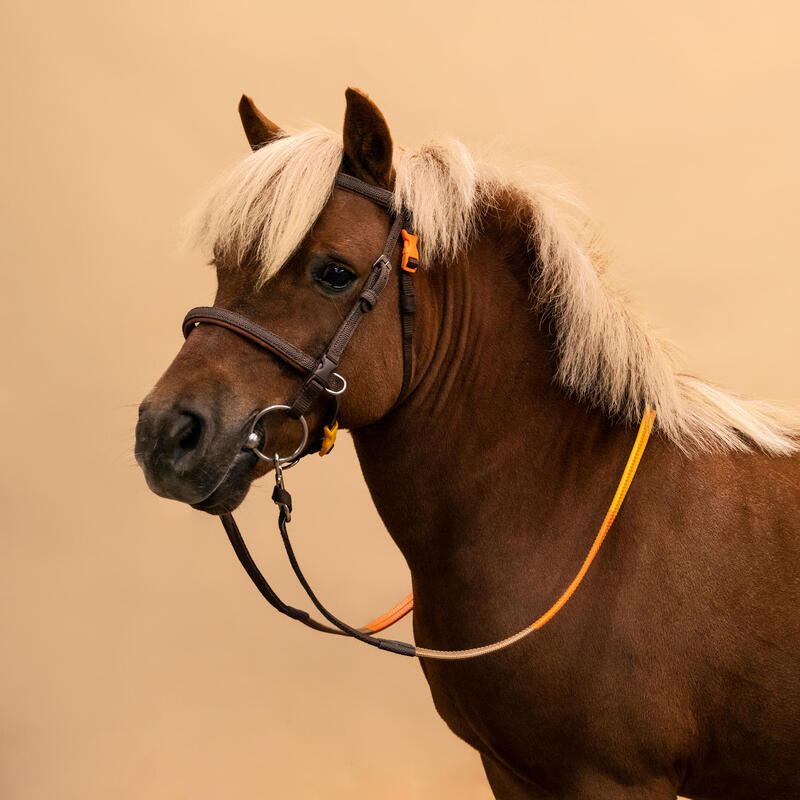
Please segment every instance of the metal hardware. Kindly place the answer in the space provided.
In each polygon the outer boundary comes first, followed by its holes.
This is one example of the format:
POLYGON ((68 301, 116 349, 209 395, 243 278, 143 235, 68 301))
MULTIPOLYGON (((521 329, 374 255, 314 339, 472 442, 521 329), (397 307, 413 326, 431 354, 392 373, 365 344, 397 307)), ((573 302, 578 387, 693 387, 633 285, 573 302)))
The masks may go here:
POLYGON ((332 396, 337 396, 342 395, 346 391, 347 387, 347 380, 340 374, 334 371, 333 376, 339 379, 343 383, 340 389, 335 391, 329 387, 325 387, 324 390, 327 393, 332 396))
MULTIPOLYGON (((261 459, 270 463, 275 467, 277 472, 278 467, 288 468, 294 464, 304 451, 308 442, 309 430, 305 417, 301 415, 297 420, 302 425, 302 439, 299 445, 291 455, 283 457, 276 453, 271 457, 264 454, 258 447, 261 437, 255 428, 258 422, 269 414, 279 411, 286 412, 290 411, 290 406, 283 404, 277 404, 262 409, 254 418, 244 447, 251 449, 261 459)), ((266 432, 264 436, 266 441, 266 432)))

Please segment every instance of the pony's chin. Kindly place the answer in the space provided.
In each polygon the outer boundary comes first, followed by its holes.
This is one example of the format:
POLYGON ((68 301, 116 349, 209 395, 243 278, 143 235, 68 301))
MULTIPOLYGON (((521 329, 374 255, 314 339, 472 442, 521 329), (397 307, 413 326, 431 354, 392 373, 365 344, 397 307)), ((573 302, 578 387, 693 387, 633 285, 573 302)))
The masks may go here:
POLYGON ((257 464, 257 457, 250 452, 242 452, 237 456, 223 481, 205 499, 190 504, 191 508, 215 515, 219 515, 232 512, 242 503, 250 488, 254 476, 254 471, 257 464))
POLYGON ((207 498, 197 503, 190 504, 192 508, 201 511, 217 516, 232 512, 240 505, 248 493, 250 486, 249 480, 244 485, 236 486, 229 486, 227 482, 220 486, 207 498))

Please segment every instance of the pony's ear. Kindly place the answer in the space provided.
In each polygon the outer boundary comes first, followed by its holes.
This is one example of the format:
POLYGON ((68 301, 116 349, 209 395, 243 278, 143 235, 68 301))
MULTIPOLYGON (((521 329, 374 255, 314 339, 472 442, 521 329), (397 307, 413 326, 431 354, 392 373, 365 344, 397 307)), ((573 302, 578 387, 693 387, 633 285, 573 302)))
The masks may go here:
POLYGON ((384 188, 390 188, 392 177, 392 159, 393 145, 387 122, 378 108, 364 93, 349 87, 346 91, 346 108, 343 133, 344 152, 343 167, 344 171, 356 177, 384 188))
POLYGON ((243 127, 249 143, 252 149, 256 150, 282 135, 281 129, 264 115, 256 106, 251 98, 246 95, 242 95, 238 108, 243 127))

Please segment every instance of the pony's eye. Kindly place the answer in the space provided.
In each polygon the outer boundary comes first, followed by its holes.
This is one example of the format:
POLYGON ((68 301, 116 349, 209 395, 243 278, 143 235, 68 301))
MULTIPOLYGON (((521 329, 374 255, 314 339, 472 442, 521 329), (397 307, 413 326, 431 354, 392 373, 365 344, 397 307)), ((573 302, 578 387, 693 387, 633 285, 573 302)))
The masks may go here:
POLYGON ((356 277, 352 271, 338 263, 332 262, 327 262, 315 271, 314 277, 316 281, 329 291, 341 292, 349 287, 356 277))

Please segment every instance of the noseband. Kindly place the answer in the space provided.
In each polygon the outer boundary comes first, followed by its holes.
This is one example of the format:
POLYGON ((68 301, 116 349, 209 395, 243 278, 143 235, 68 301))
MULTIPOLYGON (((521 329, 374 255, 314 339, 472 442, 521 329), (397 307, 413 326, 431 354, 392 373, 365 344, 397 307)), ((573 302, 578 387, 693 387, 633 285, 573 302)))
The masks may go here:
POLYGON ((256 344, 279 358, 306 377, 291 403, 268 406, 253 416, 243 447, 274 466, 276 482, 272 497, 279 509, 278 526, 288 558, 298 580, 314 605, 330 625, 315 620, 305 611, 285 604, 271 587, 255 563, 231 513, 220 515, 221 522, 241 564, 262 596, 279 612, 322 632, 352 637, 372 646, 406 656, 450 660, 466 659, 498 651, 520 640, 552 619, 573 594, 599 549, 621 506, 646 446, 656 413, 650 408, 645 409, 636 439, 611 505, 583 565, 570 585, 551 608, 523 630, 489 645, 462 650, 434 650, 375 636, 413 609, 413 594, 409 596, 391 610, 361 628, 353 627, 334 616, 318 599, 301 570, 288 535, 287 524, 291 521, 292 499, 285 487, 283 472, 314 451, 324 456, 332 449, 338 427, 339 398, 347 389, 347 380, 337 372, 340 359, 363 317, 373 309, 388 280, 392 268, 391 257, 399 239, 403 242, 399 280, 399 307, 402 331, 403 375, 398 402, 406 396, 412 375, 413 361, 412 345, 416 304, 412 276, 418 266, 417 237, 411 232, 410 215, 395 207, 392 193, 341 172, 335 178, 335 186, 360 195, 385 208, 391 217, 390 229, 383 251, 375 261, 358 297, 321 355, 313 357, 241 314, 217 307, 195 307, 187 313, 181 326, 186 339, 199 324, 210 324, 226 328, 256 344), (258 428, 260 422, 274 413, 285 413, 299 422, 302 440, 294 452, 285 456, 265 454, 266 431, 263 435, 258 428), (330 410, 320 438, 309 447, 309 429, 305 416, 313 405, 324 393, 330 398, 330 410))

